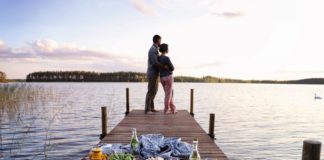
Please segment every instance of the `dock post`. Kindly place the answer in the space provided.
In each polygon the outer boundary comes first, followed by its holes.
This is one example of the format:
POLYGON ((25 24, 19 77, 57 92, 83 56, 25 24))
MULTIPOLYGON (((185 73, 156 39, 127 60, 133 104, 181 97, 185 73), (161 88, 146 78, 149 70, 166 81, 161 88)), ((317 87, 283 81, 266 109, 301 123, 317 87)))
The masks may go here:
POLYGON ((107 134, 107 107, 103 106, 102 105, 101 110, 102 125, 102 134, 100 135, 100 139, 103 139, 107 134))
POLYGON ((213 113, 211 113, 209 119, 209 134, 210 138, 214 140, 215 139, 214 126, 215 128, 214 122, 215 124, 215 114, 213 113))
POLYGON ((194 113, 193 109, 194 105, 194 89, 191 89, 190 96, 190 113, 192 117, 194 117, 194 113))
POLYGON ((129 88, 126 88, 126 109, 125 116, 127 116, 128 115, 130 110, 129 101, 129 88))
POLYGON ((302 160, 320 160, 321 148, 321 143, 320 141, 312 140, 304 140, 303 143, 302 160))

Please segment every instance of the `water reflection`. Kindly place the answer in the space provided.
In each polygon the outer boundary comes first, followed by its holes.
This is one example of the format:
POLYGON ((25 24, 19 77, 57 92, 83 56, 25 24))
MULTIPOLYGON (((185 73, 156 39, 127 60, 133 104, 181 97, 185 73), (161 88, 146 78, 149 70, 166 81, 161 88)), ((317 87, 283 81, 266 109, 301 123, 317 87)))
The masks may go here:
MULTIPOLYGON (((208 126, 208 113, 215 113, 216 120, 215 127, 216 142, 231 159, 266 159, 277 160, 286 159, 300 159, 301 155, 302 140, 310 138, 319 138, 323 143, 324 131, 324 101, 314 101, 314 93, 324 93, 324 86, 318 85, 274 85, 252 84, 210 84, 188 83, 176 83, 174 89, 175 97, 175 103, 179 109, 189 109, 190 88, 195 88, 195 118, 207 132, 208 126)), ((1 151, 0 157, 4 159, 77 159, 85 155, 91 147, 99 141, 100 127, 100 107, 104 105, 108 107, 109 132, 124 116, 125 108, 125 88, 130 87, 130 95, 131 109, 143 109, 146 87, 146 83, 30 83, 30 89, 41 88, 37 96, 29 96, 24 92, 22 100, 16 108, 2 109, 0 121, 0 142, 1 151)), ((163 109, 163 93, 160 87, 156 100, 157 108, 163 109)), ((2 101, 2 106, 9 104, 2 101)), ((11 96, 16 99, 21 96, 11 96)))

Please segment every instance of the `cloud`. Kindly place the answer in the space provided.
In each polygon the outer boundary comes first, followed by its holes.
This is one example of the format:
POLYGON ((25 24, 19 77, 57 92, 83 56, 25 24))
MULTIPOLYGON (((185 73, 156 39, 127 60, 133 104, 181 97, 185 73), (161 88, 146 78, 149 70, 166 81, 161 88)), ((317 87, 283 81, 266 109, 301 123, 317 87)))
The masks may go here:
POLYGON ((182 71, 191 71, 189 70, 193 71, 193 70, 197 71, 200 70, 198 71, 207 70, 214 70, 224 66, 224 62, 218 61, 213 61, 209 62, 206 62, 194 63, 183 65, 185 64, 177 64, 176 67, 177 71, 181 70, 182 71))
POLYGON ((194 66, 193 68, 200 68, 198 69, 207 68, 212 68, 221 66, 223 63, 221 62, 215 61, 217 62, 205 63, 199 64, 194 66))
POLYGON ((59 44, 56 41, 48 39, 44 39, 42 40, 38 40, 34 42, 28 44, 30 44, 30 45, 36 52, 41 53, 52 53, 57 49, 59 48, 59 44))
POLYGON ((155 9, 153 7, 143 0, 130 0, 130 1, 135 8, 142 13, 146 15, 154 16, 158 14, 157 13, 155 9))
POLYGON ((31 42, 27 42, 25 46, 18 48, 5 46, 3 41, 1 41, 0 50, 0 67, 9 74, 10 77, 24 78, 22 76, 34 71, 45 70, 89 70, 102 72, 125 71, 137 71, 141 72, 145 71, 147 60, 139 57, 126 56, 121 53, 112 53, 105 51, 99 51, 69 43, 59 43, 54 40, 48 39, 42 39, 31 42))
POLYGON ((39 40, 32 42, 28 43, 29 47, 33 50, 35 56, 41 58, 67 59, 86 60, 94 60, 104 58, 122 58, 116 54, 112 54, 107 52, 97 51, 92 49, 88 49, 84 47, 73 44, 66 43, 60 44, 53 40, 47 39, 41 39, 43 40, 39 40))
POLYGON ((4 47, 4 43, 1 39, 0 42, 0 49, 4 47))
POLYGON ((235 11, 237 12, 229 11, 226 11, 222 12, 215 12, 211 14, 213 15, 226 18, 237 18, 242 16, 245 14, 241 11, 235 11))
POLYGON ((155 0, 156 5, 162 8, 169 8, 171 4, 169 0, 155 0))
POLYGON ((123 56, 119 54, 113 54, 108 52, 102 51, 98 51, 93 49, 89 49, 81 46, 81 47, 74 44, 64 43, 61 44, 53 40, 49 39, 42 39, 31 42, 27 42, 27 47, 21 48, 12 48, 4 46, 4 42, 2 41, 2 45, 0 45, 0 61, 10 61, 15 60, 13 61, 31 62, 36 61, 43 62, 46 60, 63 62, 70 61, 74 61, 92 63, 98 62, 107 63, 113 62, 117 64, 121 64, 125 65, 135 62, 134 58, 130 57, 123 56))
POLYGON ((227 1, 221 0, 205 0, 206 4, 205 6, 209 9, 211 15, 226 18, 238 18, 244 16, 248 6, 248 3, 240 2, 242 1, 230 0, 225 0, 227 1))

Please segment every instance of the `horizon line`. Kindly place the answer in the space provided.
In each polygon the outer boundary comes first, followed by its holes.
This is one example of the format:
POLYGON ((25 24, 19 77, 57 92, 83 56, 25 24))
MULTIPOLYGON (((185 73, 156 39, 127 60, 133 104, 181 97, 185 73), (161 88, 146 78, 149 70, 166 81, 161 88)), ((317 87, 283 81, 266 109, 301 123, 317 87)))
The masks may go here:
MULTIPOLYGON (((248 79, 234 78, 222 77, 211 75, 205 74, 207 75, 199 76, 181 75, 176 75, 173 77, 184 77, 201 78, 207 77, 209 76, 213 78, 218 78, 223 79, 234 80, 251 81, 276 81, 280 82, 287 81, 296 81, 300 80, 315 79, 324 79, 324 77, 308 77, 296 79, 287 79, 283 80, 265 79, 248 79)), ((54 70, 50 71, 36 71, 28 73, 25 77, 26 78, 11 78, 7 80, 26 80, 27 75, 32 73, 43 72, 87 72, 104 73, 113 73, 124 72, 128 72, 137 73, 146 74, 146 72, 134 71, 119 71, 107 72, 103 72, 87 70, 54 70)))

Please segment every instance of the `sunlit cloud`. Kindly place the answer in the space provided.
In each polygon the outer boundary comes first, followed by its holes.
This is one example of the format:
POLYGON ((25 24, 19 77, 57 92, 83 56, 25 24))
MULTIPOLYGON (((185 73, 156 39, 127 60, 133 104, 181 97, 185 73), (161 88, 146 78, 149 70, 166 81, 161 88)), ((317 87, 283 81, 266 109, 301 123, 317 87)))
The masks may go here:
POLYGON ((128 56, 123 56, 118 54, 114 54, 104 51, 97 51, 93 49, 89 49, 85 47, 74 45, 76 44, 63 43, 61 44, 53 40, 49 39, 43 39, 30 42, 27 43, 27 47, 21 48, 13 48, 5 46, 3 40, 0 46, 0 60, 4 61, 7 60, 23 61, 24 62, 33 61, 37 61, 37 60, 41 61, 48 60, 61 62, 68 61, 73 61, 88 62, 93 63, 98 62, 103 63, 112 62, 116 65, 120 64, 124 65, 131 64, 135 62, 133 58, 128 56))
POLYGON ((78 46, 74 44, 64 43, 60 44, 53 40, 47 39, 43 39, 41 40, 37 40, 33 42, 28 43, 28 44, 33 51, 35 56, 41 58, 49 58, 60 59, 64 59, 68 58, 76 60, 94 60, 104 58, 116 58, 121 57, 107 52, 97 51, 93 49, 88 49, 82 46, 78 46))
POLYGON ((193 68, 201 68, 199 69, 206 68, 213 68, 221 66, 223 63, 221 62, 215 61, 217 62, 203 63, 193 66, 193 68))
POLYGON ((0 49, 4 47, 4 43, 1 39, 0 42, 0 49))
POLYGON ((155 0, 155 1, 157 5, 158 6, 162 8, 170 8, 171 4, 172 5, 170 0, 155 0))
POLYGON ((241 1, 229 0, 225 0, 227 1, 221 0, 205 0, 205 4, 206 8, 210 11, 210 14, 216 16, 226 18, 236 18, 244 16, 247 9, 249 5, 248 4, 250 3, 239 2, 241 1))
POLYGON ((137 57, 127 56, 121 53, 112 53, 105 51, 100 51, 71 43, 60 43, 54 40, 50 39, 41 39, 30 42, 26 42, 26 46, 17 48, 13 47, 6 46, 4 42, 1 40, 0 51, 0 60, 7 70, 12 70, 9 75, 16 73, 27 74, 34 71, 45 70, 58 70, 62 69, 67 70, 87 70, 104 72, 121 71, 132 71, 145 72, 145 67, 146 61, 137 57), (17 66, 18 63, 21 66, 25 66, 22 72, 21 68, 17 67, 12 68, 5 65, 12 65, 17 66))
POLYGON ((203 62, 198 64, 184 65, 176 65, 176 68, 181 70, 185 70, 189 69, 191 70, 195 69, 193 70, 202 69, 214 69, 220 67, 224 65, 224 62, 219 61, 216 61, 212 62, 203 62))
POLYGON ((223 12, 216 12, 212 13, 213 15, 226 18, 237 18, 245 15, 244 14, 242 11, 230 12, 232 11, 225 11, 223 12))
POLYGON ((35 52, 40 53, 48 53, 48 54, 52 53, 59 48, 59 44, 56 41, 48 39, 44 39, 42 40, 38 40, 34 42, 30 43, 30 45, 35 52))
POLYGON ((146 1, 142 0, 130 0, 130 1, 135 8, 140 12, 146 15, 154 16, 157 15, 157 11, 152 7, 154 6, 149 5, 146 1))
MULTIPOLYGON (((315 71, 323 67, 322 59, 324 50, 321 39, 324 35, 324 24, 319 20, 324 11, 320 9, 324 1, 315 1, 311 3, 303 0, 299 2, 274 0, 262 1, 214 0, 129 0, 125 1, 110 1, 99 6, 89 4, 97 2, 80 2, 76 7, 74 3, 55 6, 49 5, 42 6, 52 14, 40 14, 38 18, 30 20, 25 18, 24 13, 31 13, 35 7, 21 7, 22 11, 11 14, 16 5, 4 6, 0 7, 5 14, 0 14, 8 17, 0 18, 0 21, 9 19, 13 21, 2 21, 0 28, 0 67, 12 77, 22 77, 27 73, 38 69, 47 70, 59 69, 66 70, 79 69, 99 71, 124 70, 137 70, 145 72, 147 65, 147 52, 151 44, 151 38, 156 33, 161 35, 163 43, 167 43, 171 46, 169 55, 176 68, 174 75, 191 75, 196 76, 211 75, 227 77, 250 79, 293 79, 307 76, 313 73, 304 74, 303 70, 315 71), (282 69, 302 71, 299 73, 289 74, 274 72, 282 69), (89 13, 81 12, 84 6, 88 6, 89 13), (35 39, 35 37, 49 37, 52 39, 35 39), (20 70, 26 70, 23 74, 20 70), (6 13, 5 8, 9 8, 6 13), (60 15, 69 15, 65 17, 60 15), (30 41, 22 44, 25 41, 30 41)), ((324 73, 318 72, 314 76, 323 76, 324 73)))

